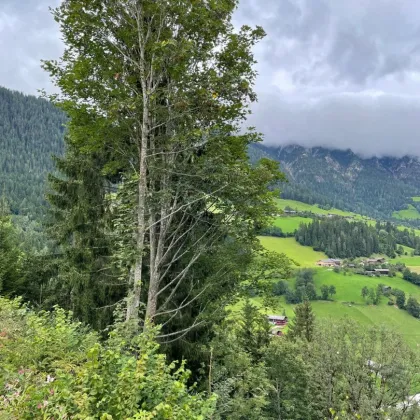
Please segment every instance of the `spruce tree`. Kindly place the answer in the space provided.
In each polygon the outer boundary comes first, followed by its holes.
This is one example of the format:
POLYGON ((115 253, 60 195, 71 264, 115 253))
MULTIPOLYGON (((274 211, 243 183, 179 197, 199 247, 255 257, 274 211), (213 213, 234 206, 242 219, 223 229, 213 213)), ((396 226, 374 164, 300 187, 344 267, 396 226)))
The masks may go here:
POLYGON ((302 303, 297 305, 294 310, 295 317, 291 323, 288 330, 287 337, 293 340, 300 338, 305 340, 309 342, 313 340, 315 317, 312 311, 311 303, 307 300, 302 303))

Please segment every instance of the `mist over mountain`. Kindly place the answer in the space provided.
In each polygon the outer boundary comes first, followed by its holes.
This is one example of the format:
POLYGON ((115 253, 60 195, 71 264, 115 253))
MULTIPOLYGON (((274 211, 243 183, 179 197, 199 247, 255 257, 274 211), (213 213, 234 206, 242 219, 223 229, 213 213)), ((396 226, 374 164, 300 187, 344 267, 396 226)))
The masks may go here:
POLYGON ((401 158, 391 157, 377 157, 365 158, 355 153, 351 150, 341 150, 318 147, 307 148, 299 145, 293 145, 277 147, 270 147, 263 145, 252 146, 250 153, 251 159, 255 160, 265 156, 278 161, 282 170, 287 176, 289 182, 281 186, 282 192, 282 197, 299 200, 310 203, 318 203, 322 205, 329 205, 378 218, 389 219, 393 218, 393 212, 405 209, 410 205, 418 206, 411 198, 420 194, 420 161, 417 157, 405 156, 401 158))

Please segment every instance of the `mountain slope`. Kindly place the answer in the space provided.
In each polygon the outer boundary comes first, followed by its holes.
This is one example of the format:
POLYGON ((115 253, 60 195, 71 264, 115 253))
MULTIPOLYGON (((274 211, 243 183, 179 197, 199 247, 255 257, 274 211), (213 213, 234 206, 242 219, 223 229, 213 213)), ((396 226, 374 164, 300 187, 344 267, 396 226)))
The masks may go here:
MULTIPOLYGON (((331 150, 320 147, 306 148, 299 146, 268 147, 261 145, 256 145, 250 151, 251 159, 255 160, 262 156, 267 156, 280 162, 281 168, 287 175, 289 183, 282 186, 282 197, 312 203, 316 202, 324 206, 328 205, 378 218, 393 218, 393 212, 405 209, 410 205, 418 207, 419 203, 412 200, 413 196, 419 195, 420 189, 420 163, 418 159, 413 157, 395 158, 362 158, 351 151, 331 150)), ((411 221, 414 225, 419 222, 411 221)))
POLYGON ((62 112, 45 100, 15 92, 0 87, 0 192, 6 195, 13 213, 18 214, 41 214, 44 202, 44 191, 46 174, 53 169, 52 154, 61 155, 64 147, 63 136, 65 118, 62 112))

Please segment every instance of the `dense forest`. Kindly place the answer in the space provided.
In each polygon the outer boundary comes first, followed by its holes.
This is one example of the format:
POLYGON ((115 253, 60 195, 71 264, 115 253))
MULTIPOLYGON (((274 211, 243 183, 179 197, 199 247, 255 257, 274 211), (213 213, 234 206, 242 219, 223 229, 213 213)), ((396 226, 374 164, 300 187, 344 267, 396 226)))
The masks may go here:
MULTIPOLYGON (((311 271, 299 272, 293 293, 299 304, 284 336, 274 335, 266 315, 249 301, 250 289, 257 290, 267 311, 273 305, 273 278, 284 281, 293 276, 292 262, 284 255, 262 249, 256 233, 269 227, 277 211, 275 187, 286 180, 275 161, 263 157, 252 164, 247 156, 250 146, 263 140, 254 130, 243 131, 243 122, 256 98, 253 48, 265 35, 262 28, 245 26, 237 31, 231 20, 238 2, 229 0, 168 2, 163 0, 88 2, 84 0, 67 0, 53 12, 61 31, 65 51, 61 59, 42 64, 61 93, 50 96, 50 103, 7 92, 19 118, 29 113, 26 121, 8 125, 7 152, 12 153, 12 141, 22 140, 5 172, 10 183, 0 200, 0 419, 194 420, 291 419, 417 418, 419 408, 408 399, 418 384, 419 358, 396 333, 376 326, 366 329, 349 320, 317 321, 308 298, 330 299, 335 293, 334 287, 323 288, 317 298, 311 271), (31 228, 29 215, 14 224, 14 215, 36 206, 35 214, 44 214, 42 180, 48 170, 45 250, 29 235, 26 245, 22 239, 31 228), (21 164, 29 169, 23 174, 36 180, 27 199, 35 199, 26 207, 23 179, 13 174, 21 164), (63 121, 66 125, 64 153, 49 167, 49 153, 62 153, 63 121), (28 121, 39 129, 35 137, 28 121), (32 147, 38 140, 46 145, 32 147)), ((344 221, 335 221, 322 235, 325 247, 340 225, 355 243, 357 234, 344 221)), ((394 236, 386 227, 363 227, 362 240, 384 232, 388 240, 394 236)), ((321 224, 316 220, 317 233, 303 234, 303 240, 317 240, 321 224)), ((371 243, 372 251, 383 244, 371 243)))
POLYGON ((391 257, 395 257, 397 253, 403 253, 402 245, 413 248, 413 255, 420 255, 420 239, 413 231, 408 229, 400 230, 393 224, 389 222, 384 223, 378 222, 373 226, 369 226, 366 222, 358 221, 350 221, 340 217, 333 217, 329 219, 316 219, 308 225, 302 224, 296 232, 295 237, 298 242, 303 245, 312 247, 316 250, 320 250, 326 253, 330 258, 355 258, 364 256, 368 257, 376 253, 381 253, 391 257))
POLYGON ((369 226, 363 222, 354 222, 339 218, 333 218, 326 220, 315 220, 309 225, 301 225, 297 231, 295 236, 297 241, 302 245, 311 246, 316 250, 323 250, 330 258, 354 258, 363 256, 367 257, 376 253, 383 253, 390 256, 395 255, 396 245, 395 238, 390 234, 384 230, 378 231, 375 227, 369 226))
POLYGON ((54 166, 51 155, 62 155, 64 148, 63 136, 65 119, 64 114, 48 101, 8 90, 0 86, 0 184, 1 192, 7 197, 11 210, 14 214, 27 215, 39 215, 45 212, 45 190, 47 174, 53 170, 54 166))

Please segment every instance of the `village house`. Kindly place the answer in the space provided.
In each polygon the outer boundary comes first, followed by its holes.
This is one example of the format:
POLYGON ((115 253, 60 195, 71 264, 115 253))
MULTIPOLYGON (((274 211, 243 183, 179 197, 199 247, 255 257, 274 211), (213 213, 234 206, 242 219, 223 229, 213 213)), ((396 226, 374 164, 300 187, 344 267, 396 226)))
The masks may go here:
POLYGON ((365 272, 364 270, 364 275, 370 276, 374 276, 375 275, 375 271, 367 270, 365 272))
POLYGON ((385 275, 389 275, 390 271, 389 269, 384 269, 380 268, 382 269, 376 269, 374 270, 375 274, 385 275))
POLYGON ((329 258, 331 259, 326 259, 320 260, 316 263, 318 266, 325 267, 340 267, 342 262, 340 259, 335 259, 329 258))
POLYGON ((367 259, 362 262, 363 265, 369 265, 384 264, 386 262, 385 258, 379 257, 381 258, 371 258, 367 259))
POLYGON ((279 316, 280 315, 270 315, 266 317, 270 323, 277 326, 283 326, 287 325, 288 321, 288 320, 287 316, 283 315, 279 316))

